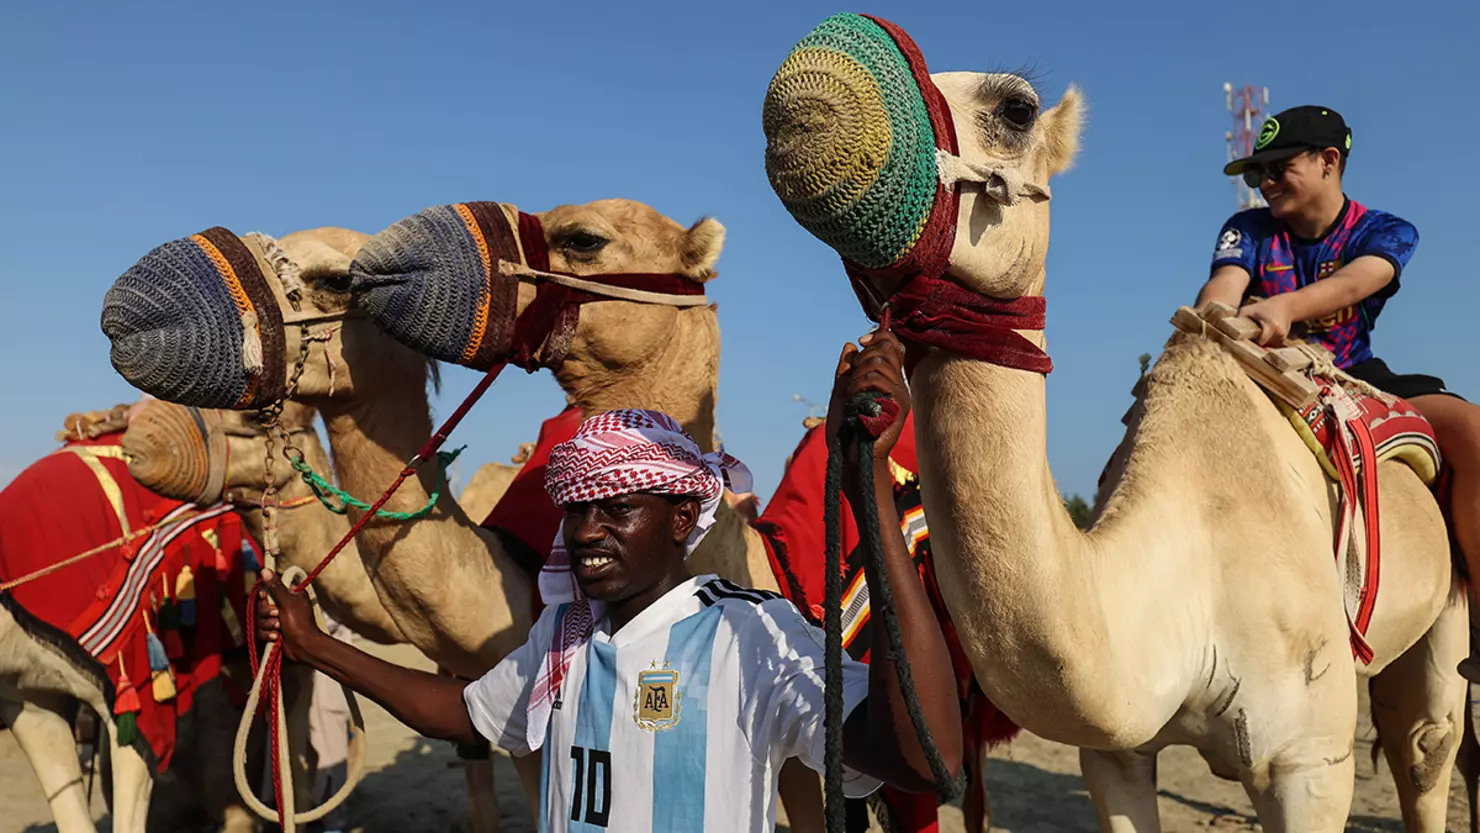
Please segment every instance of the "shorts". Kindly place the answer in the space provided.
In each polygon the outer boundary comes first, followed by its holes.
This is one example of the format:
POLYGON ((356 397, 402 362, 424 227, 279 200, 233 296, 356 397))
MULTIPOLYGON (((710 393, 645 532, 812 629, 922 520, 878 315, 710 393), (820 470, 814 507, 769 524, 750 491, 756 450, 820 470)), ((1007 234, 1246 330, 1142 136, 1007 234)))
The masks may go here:
POLYGON ((1461 399, 1459 395, 1447 390, 1444 381, 1437 377, 1421 374, 1394 374, 1383 360, 1374 357, 1344 369, 1346 373, 1387 393, 1403 399, 1411 399, 1415 397, 1429 395, 1446 395, 1461 399))

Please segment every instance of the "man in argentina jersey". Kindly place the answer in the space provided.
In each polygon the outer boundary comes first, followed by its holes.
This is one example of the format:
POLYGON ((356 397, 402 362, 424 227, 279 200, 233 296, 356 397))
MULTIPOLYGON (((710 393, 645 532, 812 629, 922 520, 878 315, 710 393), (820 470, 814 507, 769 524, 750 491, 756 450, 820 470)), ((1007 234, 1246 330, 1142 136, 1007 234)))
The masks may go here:
MULTIPOLYGON (((1294 331, 1331 350, 1338 368, 1388 393, 1408 400, 1433 426, 1447 468, 1453 472, 1451 513, 1456 536, 1473 576, 1480 570, 1480 409, 1447 390, 1442 379, 1422 374, 1396 374, 1372 352, 1371 335, 1381 310, 1400 288, 1400 279, 1419 241, 1414 225, 1392 214, 1369 208, 1348 198, 1341 184, 1352 146, 1351 132, 1342 117, 1330 108, 1306 105, 1284 111, 1264 122, 1251 156, 1228 163, 1223 173, 1242 176, 1251 187, 1258 187, 1269 206, 1240 212, 1224 223, 1214 251, 1211 276, 1197 298, 1198 307, 1212 300, 1240 307, 1240 314, 1261 324, 1260 345, 1277 345, 1294 331)), ((1472 625, 1471 654, 1458 668, 1471 682, 1480 682, 1480 631, 1472 625)), ((1472 624, 1480 619, 1480 592, 1470 583, 1472 624)))
MULTIPOLYGON (((321 635, 305 600, 264 573, 271 600, 261 604, 257 625, 261 639, 282 642, 287 658, 309 664, 371 698, 424 736, 469 743, 483 737, 515 755, 542 754, 540 831, 768 831, 773 830, 778 769, 791 756, 821 772, 825 758, 824 708, 828 695, 841 697, 845 719, 842 742, 846 795, 865 796, 883 782, 914 792, 935 789, 931 765, 910 721, 883 628, 873 629, 872 664, 865 666, 845 655, 841 692, 824 691, 824 637, 790 602, 776 595, 739 587, 714 576, 689 576, 684 561, 712 526, 724 489, 748 491, 748 470, 724 452, 705 454, 672 418, 654 411, 624 410, 596 415, 550 453, 545 486, 566 517, 539 586, 547 606, 525 644, 472 684, 396 666, 321 635)), ((949 652, 904 541, 887 461, 909 411, 900 344, 892 336, 873 334, 844 349, 837 372, 828 430, 839 430, 842 401, 865 390, 883 393, 901 404, 901 415, 876 443, 874 459, 844 464, 851 506, 865 506, 857 487, 857 465, 873 465, 877 487, 874 502, 901 631, 927 725, 949 772, 961 769, 961 725, 949 652)))

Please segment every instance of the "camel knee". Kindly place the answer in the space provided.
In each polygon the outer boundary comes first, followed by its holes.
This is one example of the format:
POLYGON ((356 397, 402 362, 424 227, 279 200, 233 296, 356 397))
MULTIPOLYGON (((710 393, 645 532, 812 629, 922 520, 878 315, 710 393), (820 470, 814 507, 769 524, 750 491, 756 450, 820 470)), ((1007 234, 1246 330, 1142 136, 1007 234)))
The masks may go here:
POLYGON ((1455 727, 1447 722, 1427 722, 1417 727, 1412 733, 1404 751, 1407 777, 1420 796, 1432 790, 1449 766, 1451 753, 1457 739, 1455 727))

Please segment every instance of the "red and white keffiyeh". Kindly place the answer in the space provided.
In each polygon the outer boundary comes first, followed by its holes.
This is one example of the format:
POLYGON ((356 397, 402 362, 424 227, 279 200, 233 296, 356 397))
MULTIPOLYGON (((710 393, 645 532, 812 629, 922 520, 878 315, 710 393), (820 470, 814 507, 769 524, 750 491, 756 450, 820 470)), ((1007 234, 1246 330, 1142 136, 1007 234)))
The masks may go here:
MULTIPOLYGON (((686 544, 686 555, 690 556, 715 523, 716 513, 726 487, 742 494, 753 489, 751 473, 743 463, 722 451, 705 453, 671 416, 651 410, 627 409, 602 413, 584 421, 573 438, 552 448, 546 472, 546 489, 557 506, 636 493, 695 496, 701 499, 700 516, 686 544)), ((595 622, 605 613, 601 603, 585 597, 573 575, 561 529, 556 536, 550 556, 539 577, 540 592, 546 606, 569 603, 543 660, 530 697, 526 739, 532 751, 542 745, 551 710, 560 704, 562 683, 574 655, 589 639, 595 622)))

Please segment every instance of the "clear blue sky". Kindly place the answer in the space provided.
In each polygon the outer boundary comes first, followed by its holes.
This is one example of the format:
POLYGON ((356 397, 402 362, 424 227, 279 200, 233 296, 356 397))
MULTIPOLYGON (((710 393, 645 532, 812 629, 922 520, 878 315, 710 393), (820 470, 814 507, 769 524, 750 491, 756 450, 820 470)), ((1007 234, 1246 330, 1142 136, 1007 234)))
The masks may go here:
MULTIPOLYGON (((838 6, 806 2, 564 3, 33 3, 9 9, 0 35, 0 315, 0 484, 50 448, 64 414, 132 400, 136 395, 111 369, 98 323, 102 295, 114 278, 151 247, 212 225, 274 233, 332 224, 373 232, 428 205, 473 199, 511 201, 528 210, 615 196, 644 200, 683 223, 711 214, 728 226, 728 242, 713 289, 724 335, 718 423, 729 448, 753 467, 767 496, 802 431, 796 393, 822 402, 837 349, 868 328, 831 252, 791 221, 764 178, 760 107, 768 81, 793 42, 838 6)), ((1273 109, 1316 102, 1341 110, 1355 130, 1348 193, 1415 222, 1423 241, 1376 333, 1376 348, 1398 372, 1431 372, 1480 399, 1476 228, 1470 197, 1480 188, 1474 155, 1480 5, 1471 0, 1436 3, 1183 3, 884 3, 853 9, 888 16, 913 34, 934 70, 1032 68, 1044 100, 1055 101, 1071 81, 1085 90, 1091 110, 1077 167, 1054 181, 1048 339, 1057 368, 1049 379, 1049 456, 1062 491, 1092 493, 1101 466, 1119 439, 1140 352, 1158 353, 1176 305, 1189 302, 1203 277, 1220 223, 1235 208, 1231 183, 1222 176, 1225 81, 1269 86, 1273 109)), ((514 373, 499 383, 458 431, 466 465, 508 458, 564 401, 552 378, 514 373)), ((472 372, 450 368, 435 409, 444 415, 476 380, 472 372)))

